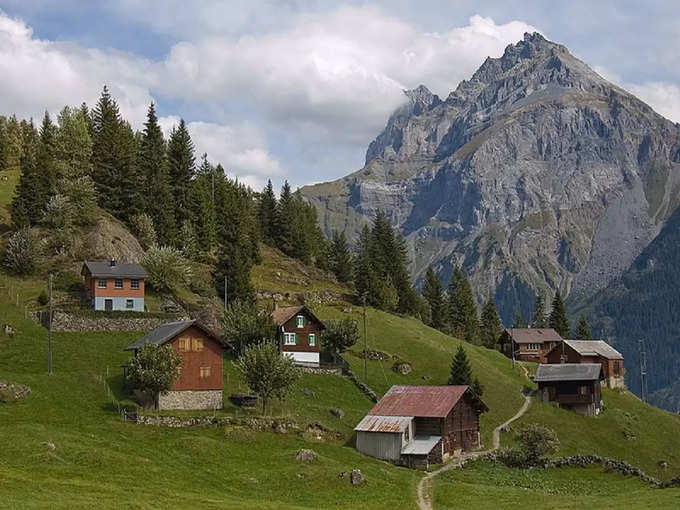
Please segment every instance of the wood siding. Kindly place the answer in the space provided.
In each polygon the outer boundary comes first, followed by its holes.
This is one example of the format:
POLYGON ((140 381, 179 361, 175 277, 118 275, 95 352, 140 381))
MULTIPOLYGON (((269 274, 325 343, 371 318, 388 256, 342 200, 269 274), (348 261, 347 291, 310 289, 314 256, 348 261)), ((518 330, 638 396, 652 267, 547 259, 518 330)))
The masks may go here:
POLYGON ((564 344, 564 349, 556 349, 549 353, 545 362, 550 364, 565 363, 597 363, 601 364, 603 370, 604 378, 608 386, 613 387, 622 387, 625 374, 623 360, 611 360, 598 355, 590 356, 583 356, 567 344, 564 344))
POLYGON ((321 334, 322 330, 321 325, 303 310, 289 319, 279 330, 278 334, 279 338, 279 344, 281 351, 288 352, 321 352, 321 334), (293 333, 298 333, 297 345, 284 345, 284 332, 293 333), (302 314, 305 318, 305 326, 299 329, 296 324, 296 317, 302 314), (316 345, 310 346, 308 340, 310 334, 316 334, 316 345))
POLYGON ((177 336, 170 342, 174 351, 182 357, 182 367, 180 377, 172 385, 172 391, 193 390, 213 390, 222 389, 222 379, 223 347, 219 342, 195 326, 191 326, 177 336), (180 350, 180 341, 184 338, 199 339, 203 340, 203 349, 197 352, 193 349, 185 352, 180 350), (209 368, 211 374, 207 377, 201 377, 201 369, 209 368))
POLYGON ((474 449, 478 446, 479 428, 479 415, 476 411, 468 395, 462 397, 445 418, 414 417, 415 435, 442 435, 442 450, 444 455, 452 455, 458 450, 468 451, 474 449))

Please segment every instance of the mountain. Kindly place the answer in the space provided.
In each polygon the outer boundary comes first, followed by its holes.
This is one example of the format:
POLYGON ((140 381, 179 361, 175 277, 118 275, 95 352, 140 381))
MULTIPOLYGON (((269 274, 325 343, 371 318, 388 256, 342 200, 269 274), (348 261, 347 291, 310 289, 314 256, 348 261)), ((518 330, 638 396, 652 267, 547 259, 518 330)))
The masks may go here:
POLYGON ((619 278, 659 233, 680 202, 680 127, 659 115, 634 96, 602 78, 565 48, 535 33, 506 48, 501 58, 488 58, 468 81, 463 81, 444 101, 423 86, 406 92, 407 102, 390 117, 384 130, 368 147, 364 168, 337 181, 305 187, 302 192, 317 207, 324 231, 344 230, 353 235, 382 208, 406 237, 410 251, 413 275, 418 281, 431 264, 446 284, 456 264, 469 274, 481 300, 494 295, 504 322, 508 325, 517 309, 526 317, 531 313, 537 291, 549 298, 558 288, 573 301, 586 300, 619 278))

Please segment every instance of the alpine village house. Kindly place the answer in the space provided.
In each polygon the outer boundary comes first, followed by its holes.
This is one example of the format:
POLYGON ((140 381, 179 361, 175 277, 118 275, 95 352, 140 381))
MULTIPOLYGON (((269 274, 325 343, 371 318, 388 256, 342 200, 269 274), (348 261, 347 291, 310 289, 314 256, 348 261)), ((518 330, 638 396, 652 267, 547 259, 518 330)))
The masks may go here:
MULTIPOLYGON (((224 346, 219 337, 195 320, 186 320, 166 323, 149 332, 124 349, 136 353, 143 345, 151 343, 162 345, 170 344, 173 350, 180 355, 182 360, 181 373, 168 392, 157 397, 156 408, 162 410, 171 410, 221 409, 223 405, 223 352, 224 346)), ((140 399, 144 396, 137 395, 140 399)))
POLYGON ((562 342, 563 338, 552 328, 511 328, 503 331, 499 341, 502 353, 511 359, 541 363, 545 363, 547 353, 554 347, 562 342))
POLYGON ((299 306, 277 307, 273 310, 271 317, 277 328, 277 340, 281 353, 285 356, 291 357, 297 366, 319 367, 320 363, 321 343, 321 333, 327 328, 304 304, 299 306))
POLYGON ((548 352, 546 362, 551 364, 564 363, 598 363, 602 366, 604 381, 609 388, 625 388, 623 359, 623 355, 604 341, 588 340, 583 341, 577 340, 565 340, 561 345, 556 345, 553 349, 548 352))
POLYGON ((479 420, 481 413, 488 411, 488 407, 468 386, 460 385, 443 386, 393 386, 354 429, 356 433, 356 448, 366 455, 412 467, 427 468, 430 463, 440 463, 451 457, 481 446, 479 420))
POLYGON ((555 403, 561 408, 572 410, 581 414, 590 416, 599 414, 602 408, 601 387, 601 382, 603 378, 603 372, 601 363, 562 363, 558 364, 542 364, 538 366, 534 381, 538 386, 538 397, 541 402, 548 403, 555 403))
POLYGON ((94 310, 101 311, 130 311, 145 312, 145 280, 147 273, 140 264, 119 264, 112 258, 109 262, 99 261, 85 261, 82 268, 81 273, 84 278, 85 293, 86 299, 90 300, 94 310))

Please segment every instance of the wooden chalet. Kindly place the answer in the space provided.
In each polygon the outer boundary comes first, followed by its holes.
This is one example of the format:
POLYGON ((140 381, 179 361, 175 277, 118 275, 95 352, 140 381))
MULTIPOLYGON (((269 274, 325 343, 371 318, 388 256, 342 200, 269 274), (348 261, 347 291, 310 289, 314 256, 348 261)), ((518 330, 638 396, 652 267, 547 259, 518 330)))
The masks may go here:
POLYGON ((538 386, 538 396, 541 401, 547 403, 555 403, 561 408, 569 409, 584 415, 598 415, 602 409, 601 386, 600 382, 603 378, 602 366, 598 363, 563 363, 561 364, 542 364, 538 366, 534 381, 538 386))
POLYGON ((303 366, 316 367, 320 366, 321 340, 321 334, 327 327, 304 305, 284 307, 276 307, 270 316, 277 327, 277 339, 279 348, 283 355, 291 357, 297 365, 303 366))
POLYGON ((551 364, 562 363, 598 363, 602 365, 604 380, 609 388, 625 388, 623 357, 619 352, 604 341, 589 340, 565 340, 560 345, 556 345, 553 349, 548 352, 546 362, 551 364))
POLYGON ((182 358, 181 375, 174 382, 170 391, 158 396, 156 407, 160 409, 221 409, 223 405, 223 383, 222 370, 224 345, 218 336, 195 320, 168 322, 149 332, 124 350, 137 352, 142 346, 151 343, 162 345, 169 344, 182 358))
POLYGON ((468 386, 393 386, 355 428, 357 449, 366 455, 414 467, 426 467, 431 463, 440 463, 452 456, 480 447, 479 416, 489 408, 468 386))
POLYGON ((501 351, 509 358, 518 360, 545 363, 546 355, 550 350, 563 341, 562 337, 552 328, 510 328, 503 331, 499 340, 501 351))
POLYGON ((84 277, 84 282, 86 298, 90 300, 94 310, 101 311, 134 311, 141 312, 145 311, 144 299, 145 295, 145 280, 147 273, 140 264, 121 264, 112 259, 108 261, 85 261, 80 274, 84 277))

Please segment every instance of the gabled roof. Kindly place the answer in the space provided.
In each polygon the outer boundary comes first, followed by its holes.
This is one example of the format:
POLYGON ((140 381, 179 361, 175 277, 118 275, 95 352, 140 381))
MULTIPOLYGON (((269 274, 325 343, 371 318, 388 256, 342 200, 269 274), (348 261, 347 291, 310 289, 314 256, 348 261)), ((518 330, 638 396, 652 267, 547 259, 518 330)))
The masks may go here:
POLYGON ((565 344, 569 346, 582 356, 600 356, 606 359, 615 360, 622 360, 623 358, 622 354, 605 342, 596 340, 564 340, 565 344))
POLYGON ((366 415, 354 429, 355 431, 376 432, 399 433, 405 431, 412 420, 412 417, 396 416, 384 416, 366 415))
POLYGON ((565 363, 563 364, 540 364, 534 377, 535 382, 572 381, 594 381, 599 380, 603 369, 599 363, 565 363))
POLYGON ((112 266, 110 262, 104 261, 85 261, 83 267, 82 272, 83 274, 86 270, 95 278, 101 277, 118 278, 133 278, 142 279, 147 277, 147 273, 143 267, 139 264, 133 263, 127 263, 123 264, 117 263, 112 266))
POLYGON ((483 411, 489 410, 487 406, 470 391, 469 386, 447 385, 449 386, 392 386, 379 402, 374 406, 368 415, 428 417, 446 417, 466 392, 481 404, 483 411))
POLYGON ((187 329, 192 326, 196 326, 220 344, 225 344, 221 341, 220 337, 195 320, 180 321, 168 322, 150 331, 145 335, 133 343, 124 348, 124 350, 136 350, 147 344, 152 343, 162 345, 170 341, 187 329))
POLYGON ((294 316, 304 311, 313 319, 320 324, 321 328, 325 330, 325 326, 322 321, 318 319, 310 309, 304 305, 296 305, 298 306, 278 307, 271 312, 271 317, 273 321, 278 327, 283 325, 294 316))
POLYGON ((563 340, 561 336, 552 328, 510 328, 505 330, 513 340, 516 343, 524 344, 527 343, 532 343, 559 342, 563 340))

